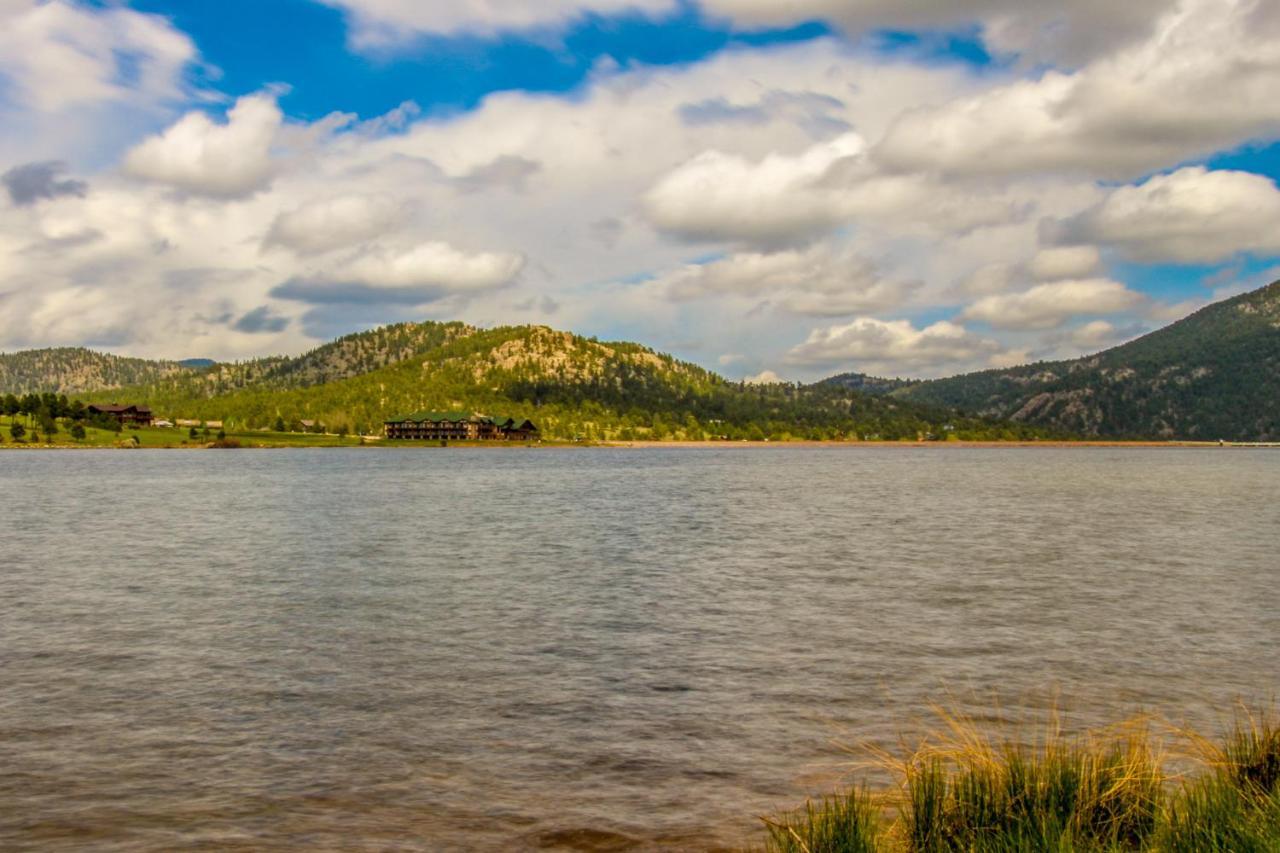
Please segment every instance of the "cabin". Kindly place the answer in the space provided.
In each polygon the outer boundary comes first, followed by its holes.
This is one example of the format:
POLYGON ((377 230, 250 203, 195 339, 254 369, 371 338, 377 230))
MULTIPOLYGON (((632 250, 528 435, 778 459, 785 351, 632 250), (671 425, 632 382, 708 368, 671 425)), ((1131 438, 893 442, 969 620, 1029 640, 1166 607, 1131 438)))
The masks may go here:
POLYGON ((537 437, 538 429, 528 418, 495 417, 459 412, 420 412, 391 419, 384 424, 386 438, 392 440, 439 441, 527 441, 537 437))
POLYGON ((92 404, 87 407, 88 414, 92 417, 101 416, 113 418, 123 425, 151 426, 153 419, 152 413, 149 407, 133 405, 105 404, 92 404))

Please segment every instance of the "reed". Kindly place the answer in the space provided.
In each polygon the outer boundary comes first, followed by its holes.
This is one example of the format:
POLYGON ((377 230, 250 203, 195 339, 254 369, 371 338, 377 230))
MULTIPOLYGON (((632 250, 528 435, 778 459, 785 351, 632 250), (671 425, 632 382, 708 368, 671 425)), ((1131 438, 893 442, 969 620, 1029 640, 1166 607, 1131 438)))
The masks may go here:
POLYGON ((1084 735, 1064 735, 1055 716, 1044 732, 1034 739, 994 738, 969 718, 942 714, 943 725, 899 757, 876 751, 876 763, 894 773, 899 786, 879 799, 861 788, 828 798, 766 824, 770 853, 841 853, 851 851, 1010 853, 1017 851, 1188 851, 1280 851, 1280 729, 1270 716, 1259 717, 1243 711, 1226 737, 1216 742, 1167 728, 1157 731, 1146 717, 1084 735), (1189 777, 1173 777, 1166 769, 1166 742, 1170 736, 1186 744, 1201 768, 1189 777))

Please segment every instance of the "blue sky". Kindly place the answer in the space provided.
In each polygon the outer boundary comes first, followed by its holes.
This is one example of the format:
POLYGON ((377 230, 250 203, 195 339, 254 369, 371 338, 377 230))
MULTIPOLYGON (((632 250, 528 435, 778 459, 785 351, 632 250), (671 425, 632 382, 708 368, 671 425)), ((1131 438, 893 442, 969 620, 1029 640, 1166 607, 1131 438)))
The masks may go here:
POLYGON ((348 29, 345 12, 307 0, 221 0, 217 3, 179 3, 151 0, 129 4, 137 10, 166 16, 196 41, 205 60, 219 71, 210 82, 229 94, 247 94, 286 80, 291 89, 279 102, 290 116, 310 121, 333 111, 347 111, 368 118, 384 114, 405 101, 415 101, 426 114, 447 114, 474 108, 487 93, 505 90, 565 93, 580 87, 598 61, 611 61, 621 66, 693 63, 725 49, 807 41, 831 32, 821 21, 737 33, 728 23, 708 20, 691 4, 656 18, 634 13, 609 18, 588 14, 564 28, 482 34, 410 34, 403 43, 367 54, 347 50, 348 29))
POLYGON ((603 337, 637 339, 737 377, 811 379, 842 370, 926 376, 1091 352, 1172 321, 1215 299, 1265 283, 1280 265, 1280 104, 1280 13, 1263 0, 1135 0, 1131 4, 1046 4, 985 0, 964 6, 823 0, 499 0, 434 4, 381 0, 263 0, 91 2, 10 0, 0 10, 0 349, 89 343, 136 355, 233 358, 304 349, 334 335, 401 319, 458 318, 482 324, 541 323, 603 337))

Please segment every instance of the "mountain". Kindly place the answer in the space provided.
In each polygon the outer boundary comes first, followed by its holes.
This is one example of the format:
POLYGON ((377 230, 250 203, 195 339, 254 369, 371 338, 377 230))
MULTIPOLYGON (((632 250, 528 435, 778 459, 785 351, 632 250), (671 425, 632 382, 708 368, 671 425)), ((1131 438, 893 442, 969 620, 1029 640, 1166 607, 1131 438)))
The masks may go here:
POLYGON ((969 412, 1088 435, 1108 437, 1154 437, 1199 440, 1280 441, 1280 281, 1259 290, 1211 305, 1164 329, 1091 357, 990 371, 919 383, 892 392, 896 399, 969 412))
POLYGON ((345 336, 296 357, 274 356, 233 363, 212 363, 206 369, 168 376, 137 384, 147 386, 146 393, 153 398, 187 399, 216 397, 247 388, 286 390, 313 386, 361 375, 428 352, 456 339, 474 333, 475 329, 460 323, 429 323, 401 323, 345 336))
POLYGON ((100 353, 82 348, 51 348, 0 355, 0 394, 54 393, 72 394, 146 384, 187 375, 193 371, 176 362, 138 359, 100 353))
POLYGON ((845 373, 825 379, 823 383, 837 386, 862 393, 874 395, 886 395, 919 384, 919 380, 890 379, 859 373, 845 373))
POLYGON ((121 391, 81 395, 88 402, 118 399, 148 404, 162 416, 222 420, 232 429, 251 429, 306 420, 361 433, 375 432, 390 418, 419 410, 458 410, 532 417, 547 437, 596 439, 683 438, 828 438, 851 435, 892 439, 949 434, 973 438, 1028 438, 1049 434, 1041 428, 992 423, 976 417, 960 417, 935 407, 860 393, 837 385, 749 385, 729 381, 702 368, 631 342, 603 342, 540 326, 503 327, 481 330, 457 322, 396 325, 340 339, 296 358, 271 358, 236 364, 220 364, 202 373, 168 377, 121 391))

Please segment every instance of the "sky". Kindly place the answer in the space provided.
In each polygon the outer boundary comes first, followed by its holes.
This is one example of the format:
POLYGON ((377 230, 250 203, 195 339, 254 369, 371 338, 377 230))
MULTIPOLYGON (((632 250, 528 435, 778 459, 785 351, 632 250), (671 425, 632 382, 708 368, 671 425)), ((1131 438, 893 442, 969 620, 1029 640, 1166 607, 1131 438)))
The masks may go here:
POLYGON ((1172 322, 1210 303, 1280 277, 1280 4, 1267 0, 667 0, 137 0, 0 0, 0 351, 79 345, 140 357, 241 359, 302 351, 343 334, 403 320, 462 320, 478 325, 543 324, 605 339, 636 340, 738 379, 809 381, 844 371, 925 378, 1099 351, 1172 322))

